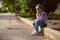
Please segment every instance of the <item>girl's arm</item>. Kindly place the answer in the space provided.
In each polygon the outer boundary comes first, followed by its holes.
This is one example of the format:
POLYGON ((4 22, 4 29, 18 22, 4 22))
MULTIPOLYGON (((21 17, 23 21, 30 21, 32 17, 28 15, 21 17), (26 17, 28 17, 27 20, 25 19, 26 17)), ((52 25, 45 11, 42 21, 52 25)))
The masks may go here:
POLYGON ((35 16, 31 19, 35 20, 36 18, 36 13, 35 16))

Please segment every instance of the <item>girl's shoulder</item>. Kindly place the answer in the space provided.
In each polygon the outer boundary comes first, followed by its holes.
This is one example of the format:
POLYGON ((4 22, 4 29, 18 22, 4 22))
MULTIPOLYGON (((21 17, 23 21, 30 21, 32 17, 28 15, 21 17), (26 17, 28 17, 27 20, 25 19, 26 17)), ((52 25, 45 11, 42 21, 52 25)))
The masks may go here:
POLYGON ((44 15, 45 17, 46 13, 47 12, 42 11, 42 15, 44 15))
POLYGON ((42 14, 46 14, 46 12, 44 11, 42 11, 42 14))

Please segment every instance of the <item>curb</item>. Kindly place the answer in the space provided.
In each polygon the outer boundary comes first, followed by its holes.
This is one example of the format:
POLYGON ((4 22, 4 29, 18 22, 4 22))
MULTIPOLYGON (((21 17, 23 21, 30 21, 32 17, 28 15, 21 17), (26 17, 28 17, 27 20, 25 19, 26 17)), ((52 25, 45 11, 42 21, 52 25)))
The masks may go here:
MULTIPOLYGON (((54 40, 60 40, 60 32, 49 28, 44 28, 44 34, 48 37, 54 40)), ((33 26, 32 23, 32 21, 28 20, 28 19, 17 16, 19 19, 28 24, 32 26, 33 26)))

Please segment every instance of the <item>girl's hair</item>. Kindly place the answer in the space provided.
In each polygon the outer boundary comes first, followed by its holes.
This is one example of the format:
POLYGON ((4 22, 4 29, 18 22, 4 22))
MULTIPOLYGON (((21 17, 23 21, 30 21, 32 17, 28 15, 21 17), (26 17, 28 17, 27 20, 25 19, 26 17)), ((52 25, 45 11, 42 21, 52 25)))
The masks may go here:
POLYGON ((42 9, 43 11, 44 9, 43 5, 39 4, 37 4, 36 7, 38 7, 42 9))

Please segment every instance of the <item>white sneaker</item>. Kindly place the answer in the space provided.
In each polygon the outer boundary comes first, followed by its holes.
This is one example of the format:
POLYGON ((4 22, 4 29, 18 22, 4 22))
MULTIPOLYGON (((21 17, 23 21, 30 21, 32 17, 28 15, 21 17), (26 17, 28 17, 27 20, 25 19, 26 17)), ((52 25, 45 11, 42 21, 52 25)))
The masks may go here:
POLYGON ((35 30, 33 30, 31 34, 32 35, 36 35, 38 32, 35 30))
POLYGON ((37 30, 32 30, 32 32, 35 32, 37 30))

